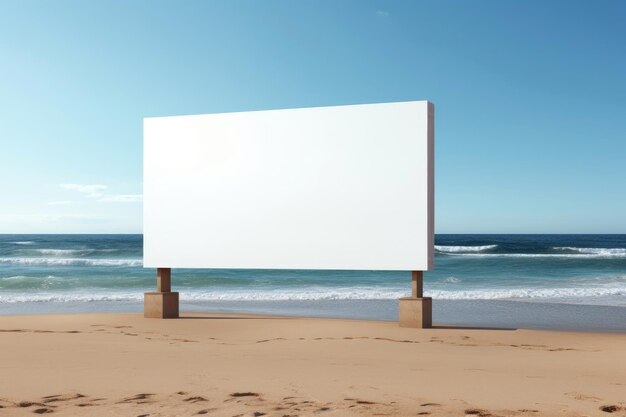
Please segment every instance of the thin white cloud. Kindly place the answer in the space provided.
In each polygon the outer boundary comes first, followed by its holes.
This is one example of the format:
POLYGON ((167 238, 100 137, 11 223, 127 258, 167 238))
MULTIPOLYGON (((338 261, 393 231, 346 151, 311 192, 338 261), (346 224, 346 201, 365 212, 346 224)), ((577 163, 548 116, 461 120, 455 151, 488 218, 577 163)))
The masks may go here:
POLYGON ((74 203, 74 201, 69 201, 70 200, 66 201, 52 201, 47 203, 47 205, 57 206, 58 205, 69 205, 74 203))
POLYGON ((13 222, 26 221, 32 223, 45 223, 67 221, 92 222, 102 223, 109 219, 99 216, 75 214, 66 215, 64 214, 60 215, 56 214, 6 214, 6 219, 13 222))
POLYGON ((60 184, 60 187, 67 189, 74 190, 95 198, 103 196, 103 191, 107 189, 107 186, 99 184, 73 184, 70 183, 66 184, 60 184))
MULTIPOLYGON (((105 185, 97 184, 66 184, 60 184, 60 187, 80 192, 86 196, 100 202, 127 203, 136 202, 140 202, 144 199, 142 194, 106 194, 105 191, 109 188, 105 185)), ((50 205, 59 205, 72 203, 69 201, 57 201, 48 203, 50 205)))
POLYGON ((377 16, 382 17, 387 17, 391 14, 387 11, 381 10, 377 10, 376 13, 377 16))
POLYGON ((102 197, 97 201, 104 202, 117 202, 121 203, 134 202, 139 202, 143 200, 143 195, 139 194, 128 194, 124 195, 111 195, 102 197))

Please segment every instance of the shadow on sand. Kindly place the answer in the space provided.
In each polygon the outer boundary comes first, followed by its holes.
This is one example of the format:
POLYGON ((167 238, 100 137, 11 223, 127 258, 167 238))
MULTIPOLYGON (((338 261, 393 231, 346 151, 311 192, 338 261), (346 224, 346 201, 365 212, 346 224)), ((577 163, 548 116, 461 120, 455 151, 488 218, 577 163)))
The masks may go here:
POLYGON ((519 329, 515 328, 493 327, 464 326, 446 325, 433 325, 432 328, 435 329, 439 329, 462 330, 493 330, 510 331, 514 331, 519 329))
POLYGON ((280 320, 293 319, 293 317, 269 317, 271 316, 263 317, 253 317, 225 316, 181 316, 177 319, 190 320, 194 319, 199 320, 280 320))
MULTIPOLYGON (((302 317, 260 316, 248 316, 244 317, 238 316, 225 316, 203 315, 199 315, 197 316, 181 316, 177 319, 190 320, 289 320, 301 318, 302 317)), ((519 330, 516 328, 492 327, 469 326, 449 325, 433 325, 431 329, 452 330, 489 330, 512 331, 519 330)))

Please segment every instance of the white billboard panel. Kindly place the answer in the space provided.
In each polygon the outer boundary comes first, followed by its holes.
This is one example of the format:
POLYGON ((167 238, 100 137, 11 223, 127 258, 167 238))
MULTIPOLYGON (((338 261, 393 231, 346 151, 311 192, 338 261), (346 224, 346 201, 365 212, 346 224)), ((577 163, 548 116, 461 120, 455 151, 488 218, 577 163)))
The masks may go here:
POLYGON ((173 268, 340 269, 365 270, 427 270, 433 267, 433 199, 433 105, 425 101, 151 118, 144 119, 144 267, 173 268))

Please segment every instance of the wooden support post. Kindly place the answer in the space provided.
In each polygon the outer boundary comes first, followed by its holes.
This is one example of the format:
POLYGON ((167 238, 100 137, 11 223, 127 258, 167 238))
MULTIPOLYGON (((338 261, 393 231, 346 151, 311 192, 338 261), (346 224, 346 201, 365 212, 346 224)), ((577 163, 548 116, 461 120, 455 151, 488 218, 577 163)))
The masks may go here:
POLYGON ((157 268, 157 292, 171 292, 171 268, 157 268))
POLYGON ((428 297, 423 297, 423 271, 412 271, 412 296, 399 299, 399 323, 401 327, 427 328, 432 327, 432 298, 428 297))
POLYGON ((412 297, 415 298, 422 298, 423 296, 423 271, 412 271, 412 297))
POLYGON ((144 317, 149 318, 179 318, 179 292, 171 292, 171 268, 157 268, 157 292, 146 292, 144 295, 144 317))

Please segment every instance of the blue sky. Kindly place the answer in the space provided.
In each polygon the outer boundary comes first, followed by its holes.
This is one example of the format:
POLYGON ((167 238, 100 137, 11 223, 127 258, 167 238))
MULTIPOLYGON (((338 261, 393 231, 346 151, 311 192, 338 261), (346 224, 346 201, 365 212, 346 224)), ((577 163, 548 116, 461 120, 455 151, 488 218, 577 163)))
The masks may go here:
POLYGON ((0 233, 141 233, 142 153, 142 118, 155 116, 428 99, 436 104, 436 232, 446 233, 626 233, 626 1, 333 1, 14 1, 0 0, 0 233))

